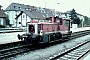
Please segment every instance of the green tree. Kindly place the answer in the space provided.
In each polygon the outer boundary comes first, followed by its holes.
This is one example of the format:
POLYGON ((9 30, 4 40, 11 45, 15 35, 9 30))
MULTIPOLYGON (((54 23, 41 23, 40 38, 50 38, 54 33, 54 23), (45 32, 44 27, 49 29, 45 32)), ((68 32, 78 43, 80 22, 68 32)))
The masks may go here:
POLYGON ((84 16, 84 24, 85 26, 89 25, 89 18, 86 16, 84 16))
POLYGON ((70 12, 70 16, 69 16, 72 21, 73 24, 78 24, 79 25, 80 24, 80 20, 78 16, 77 18, 77 14, 75 9, 72 9, 70 12))
POLYGON ((77 14, 77 12, 76 14, 75 9, 72 9, 70 12, 70 19, 73 20, 75 16, 76 18, 77 14))

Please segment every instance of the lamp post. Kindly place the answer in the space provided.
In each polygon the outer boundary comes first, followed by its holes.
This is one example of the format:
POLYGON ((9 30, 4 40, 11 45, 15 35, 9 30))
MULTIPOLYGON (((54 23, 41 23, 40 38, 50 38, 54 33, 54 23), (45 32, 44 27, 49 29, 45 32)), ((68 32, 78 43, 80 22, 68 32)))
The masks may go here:
POLYGON ((0 4, 0 9, 1 11, 1 7, 2 7, 0 4))
MULTIPOLYGON (((46 14, 47 14, 46 10, 47 2, 45 2, 45 17, 46 19, 46 14)), ((56 16, 56 12, 54 8, 53 14, 54 13, 53 15, 56 16)), ((57 4, 61 4, 59 3, 54 3, 57 4)))
POLYGON ((82 15, 82 29, 84 26, 83 27, 84 24, 84 17, 82 15))
POLYGON ((45 19, 46 17, 46 6, 47 2, 45 2, 45 19))
POLYGON ((46 7, 47 1, 46 3, 45 1, 45 9, 46 7))
MULTIPOLYGON (((56 17, 56 11, 54 9, 54 14, 56 17)), ((61 3, 56 3, 58 5, 61 3)))

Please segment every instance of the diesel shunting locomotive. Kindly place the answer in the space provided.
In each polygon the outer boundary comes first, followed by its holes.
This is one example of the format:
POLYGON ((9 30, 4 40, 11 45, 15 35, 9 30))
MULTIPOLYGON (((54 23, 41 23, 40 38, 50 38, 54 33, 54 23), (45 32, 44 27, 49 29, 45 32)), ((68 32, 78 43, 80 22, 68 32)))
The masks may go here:
POLYGON ((22 40, 29 43, 49 43, 54 42, 61 39, 68 38, 70 37, 72 32, 70 30, 70 19, 65 18, 53 17, 50 17, 46 18, 47 19, 41 21, 37 20, 33 20, 29 23, 27 25, 27 33, 26 33, 22 35, 19 35, 18 33, 18 39, 21 40, 22 40))

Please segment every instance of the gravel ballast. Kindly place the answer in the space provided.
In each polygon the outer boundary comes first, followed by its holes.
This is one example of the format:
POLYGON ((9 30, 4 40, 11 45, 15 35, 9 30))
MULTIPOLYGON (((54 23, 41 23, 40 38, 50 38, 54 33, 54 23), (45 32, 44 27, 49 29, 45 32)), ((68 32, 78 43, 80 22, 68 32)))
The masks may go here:
POLYGON ((90 39, 90 35, 86 35, 86 36, 81 37, 74 39, 73 39, 69 41, 58 44, 52 46, 42 49, 32 51, 19 55, 18 55, 14 57, 8 58, 11 60, 44 60, 49 57, 53 55, 59 53, 57 52, 61 52, 61 53, 67 49, 71 48, 71 47, 75 46, 80 43, 82 42, 90 39))

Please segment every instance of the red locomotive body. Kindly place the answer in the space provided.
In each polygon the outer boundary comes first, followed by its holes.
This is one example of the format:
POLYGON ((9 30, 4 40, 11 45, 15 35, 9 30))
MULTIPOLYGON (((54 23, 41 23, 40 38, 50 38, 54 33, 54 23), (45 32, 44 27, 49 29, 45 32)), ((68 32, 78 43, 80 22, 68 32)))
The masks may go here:
POLYGON ((27 30, 27 34, 24 34, 24 37, 23 36, 22 34, 22 36, 18 35, 18 37, 21 37, 23 39, 24 38, 24 40, 25 40, 32 43, 37 43, 35 42, 39 43, 37 42, 42 43, 50 43, 50 42, 65 38, 67 38, 71 35, 70 26, 70 20, 68 19, 56 17, 48 17, 50 18, 45 18, 47 19, 43 21, 45 22, 41 22, 33 20, 31 23, 28 23, 27 30))

